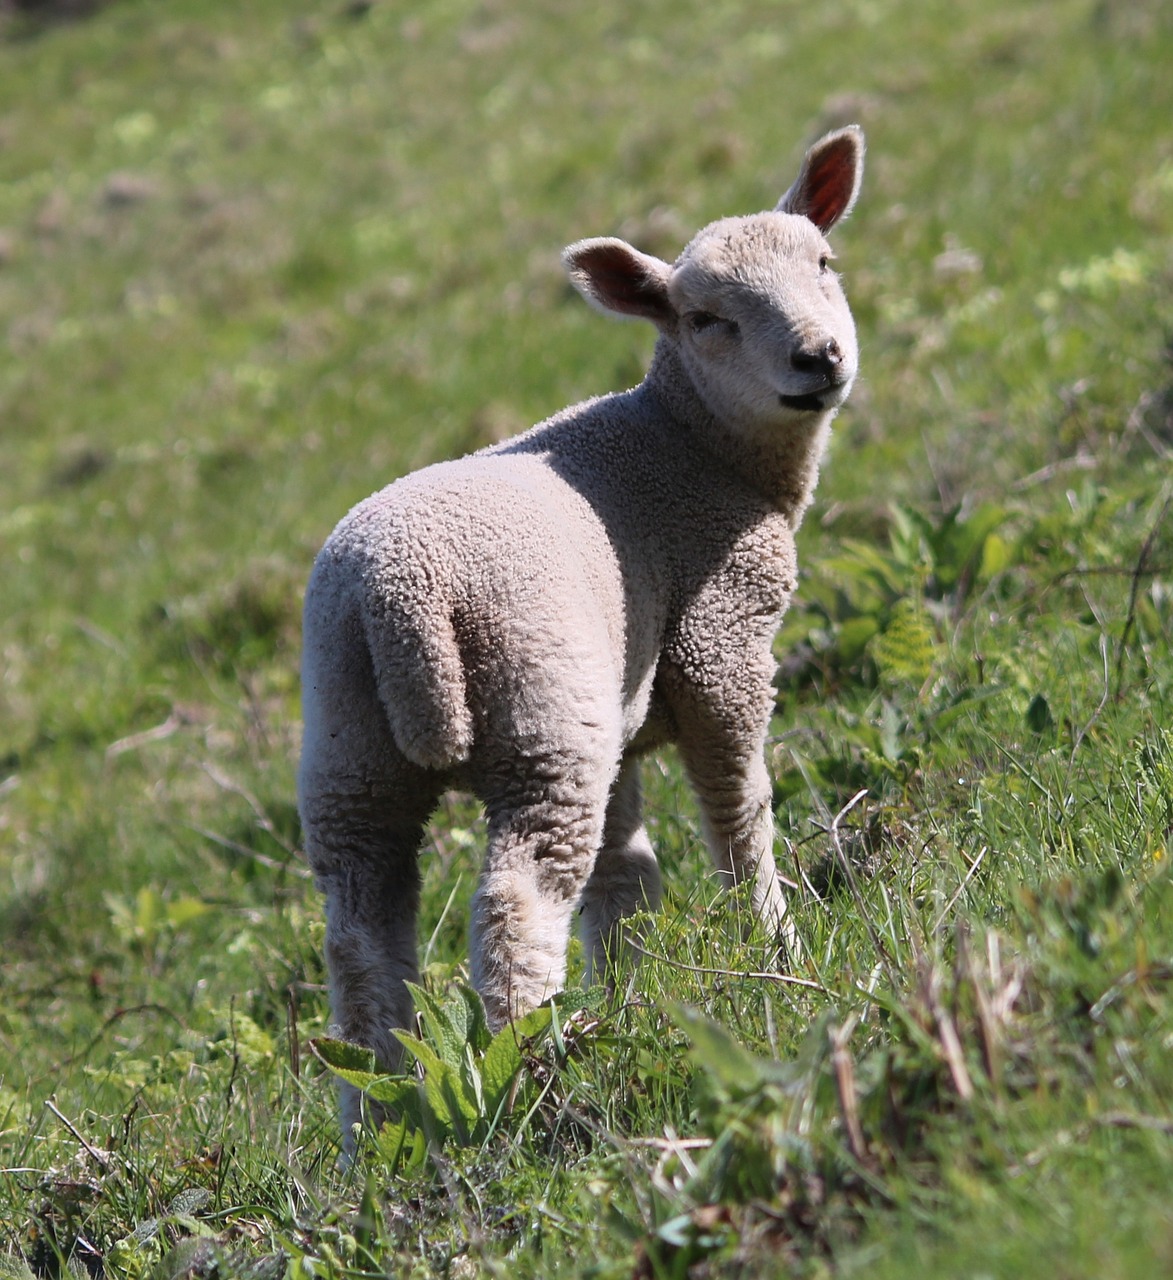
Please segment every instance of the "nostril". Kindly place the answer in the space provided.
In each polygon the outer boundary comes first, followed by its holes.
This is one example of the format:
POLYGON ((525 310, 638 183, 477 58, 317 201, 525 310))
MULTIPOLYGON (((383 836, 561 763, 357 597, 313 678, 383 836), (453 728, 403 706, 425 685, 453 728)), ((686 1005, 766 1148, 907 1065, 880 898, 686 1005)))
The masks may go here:
POLYGON ((798 350, 791 355, 791 365, 798 373, 816 373, 829 378, 843 361, 842 351, 835 339, 830 339, 817 350, 798 350))

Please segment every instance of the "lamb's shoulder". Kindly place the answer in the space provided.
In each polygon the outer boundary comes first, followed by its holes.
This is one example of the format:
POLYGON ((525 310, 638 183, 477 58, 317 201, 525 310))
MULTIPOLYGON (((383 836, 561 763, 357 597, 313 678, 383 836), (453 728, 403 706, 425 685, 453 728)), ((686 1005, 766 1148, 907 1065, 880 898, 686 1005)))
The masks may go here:
POLYGON ((720 596, 735 617, 765 619, 776 627, 787 607, 797 584, 797 556, 793 529, 787 517, 772 508, 760 511, 756 519, 748 520, 737 535, 731 540, 725 560, 708 585, 709 593, 720 596))
POLYGON ((714 710, 744 702, 747 715, 752 704, 755 722, 768 699, 773 670, 772 643, 796 585, 797 571, 793 533, 787 520, 776 512, 761 512, 756 519, 746 521, 706 565, 697 564, 665 638, 662 662, 664 691, 674 701, 673 691, 711 704, 714 710))

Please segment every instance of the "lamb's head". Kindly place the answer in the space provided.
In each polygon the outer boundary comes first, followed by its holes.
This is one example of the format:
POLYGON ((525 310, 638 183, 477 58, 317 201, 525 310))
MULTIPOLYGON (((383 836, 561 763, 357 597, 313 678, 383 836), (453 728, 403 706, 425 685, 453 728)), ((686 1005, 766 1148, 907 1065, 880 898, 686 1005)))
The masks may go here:
POLYGON ((861 183, 864 145, 862 132, 854 126, 827 135, 808 151, 797 179, 773 211, 714 222, 699 232, 672 266, 619 240, 608 238, 581 241, 565 250, 564 261, 574 285, 591 301, 609 312, 650 318, 677 353, 693 385, 712 413, 735 430, 754 432, 821 421, 845 400, 856 374, 858 358, 853 320, 835 272, 826 233, 851 210, 861 183))

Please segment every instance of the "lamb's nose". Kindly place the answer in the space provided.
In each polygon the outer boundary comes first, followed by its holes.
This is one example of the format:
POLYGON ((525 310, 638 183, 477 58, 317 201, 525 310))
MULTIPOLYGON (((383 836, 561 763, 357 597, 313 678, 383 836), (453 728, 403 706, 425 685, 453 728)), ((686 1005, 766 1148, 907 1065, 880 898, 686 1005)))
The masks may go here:
POLYGON ((828 381, 832 381, 843 359, 842 352, 836 340, 832 337, 816 350, 798 350, 791 355, 791 365, 797 372, 804 373, 818 374, 828 381))

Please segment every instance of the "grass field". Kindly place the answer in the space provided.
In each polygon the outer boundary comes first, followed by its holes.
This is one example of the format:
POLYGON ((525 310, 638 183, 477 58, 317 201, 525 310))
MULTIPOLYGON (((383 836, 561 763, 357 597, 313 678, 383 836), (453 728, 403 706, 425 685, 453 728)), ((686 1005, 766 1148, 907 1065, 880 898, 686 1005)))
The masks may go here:
POLYGON ((455 0, 115 2, 65 22, 48 5, 0 12, 0 1275, 223 1276, 968 1277, 1152 1277, 1173 1271, 1173 81, 1173 11, 1160 0, 845 0, 837 4, 455 0), (573 400, 638 381, 653 334, 592 315, 561 277, 558 250, 580 236, 617 234, 668 258, 710 217, 773 206, 810 139, 853 119, 869 136, 864 197, 835 244, 860 331, 863 369, 799 540, 804 579, 782 633, 773 757, 782 871, 799 884, 794 913, 808 953, 792 984, 769 972, 767 946, 711 882, 691 802, 673 756, 648 760, 645 786, 668 899, 616 993, 569 991, 522 1046, 451 1048, 471 1016, 462 991, 465 926, 483 833, 466 799, 446 800, 425 851, 423 1046, 433 1088, 404 1095, 402 1123, 340 1172, 332 1072, 365 1068, 327 1042, 320 904, 301 861, 294 797, 300 592, 316 549, 349 505, 404 471, 510 434, 573 400))

